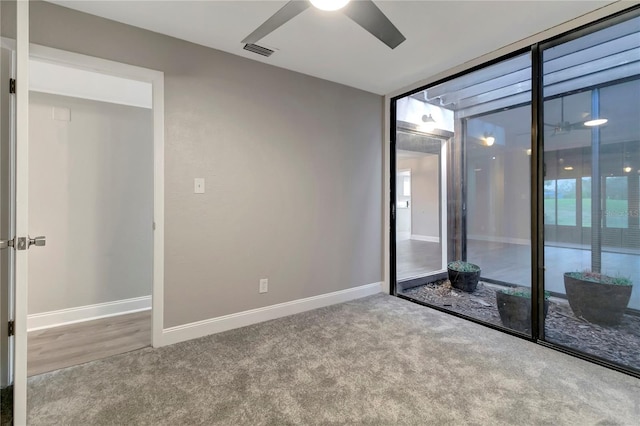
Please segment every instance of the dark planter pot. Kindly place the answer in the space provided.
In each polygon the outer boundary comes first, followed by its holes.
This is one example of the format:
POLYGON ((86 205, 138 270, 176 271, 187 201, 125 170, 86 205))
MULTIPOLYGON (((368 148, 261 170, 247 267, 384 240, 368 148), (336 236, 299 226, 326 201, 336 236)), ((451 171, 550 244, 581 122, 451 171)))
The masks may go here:
POLYGON ((462 272, 448 268, 448 277, 451 284, 454 288, 467 292, 471 293, 476 289, 480 276, 481 271, 479 269, 475 272, 462 272))
MULTIPOLYGON (((499 291, 495 294, 500 317, 504 326, 511 329, 527 333, 531 333, 531 298, 508 294, 499 291)), ((546 317, 549 307, 549 303, 546 299, 544 302, 544 316, 546 317)))
POLYGON ((602 325, 618 325, 621 321, 631 296, 632 286, 627 286, 597 283, 589 281, 585 281, 572 277, 565 273, 564 278, 565 289, 570 306, 575 315, 583 318, 590 322, 602 325))

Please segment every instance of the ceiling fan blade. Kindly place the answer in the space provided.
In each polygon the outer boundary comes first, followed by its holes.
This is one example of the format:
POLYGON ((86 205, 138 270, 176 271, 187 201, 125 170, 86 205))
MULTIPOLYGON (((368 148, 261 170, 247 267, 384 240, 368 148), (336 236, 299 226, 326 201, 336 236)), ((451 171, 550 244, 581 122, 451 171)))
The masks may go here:
POLYGON ((291 0, 287 3, 241 42, 245 44, 253 44, 272 32, 302 12, 311 6, 308 1, 291 0))
POLYGON ((585 123, 581 121, 579 122, 575 122, 570 124, 569 127, 573 130, 579 130, 588 129, 588 127, 583 124, 585 123))
POLYGON ((406 40, 404 36, 374 3, 370 0, 363 0, 361 1, 351 1, 344 9, 344 14, 380 40, 392 49, 396 47, 406 40))

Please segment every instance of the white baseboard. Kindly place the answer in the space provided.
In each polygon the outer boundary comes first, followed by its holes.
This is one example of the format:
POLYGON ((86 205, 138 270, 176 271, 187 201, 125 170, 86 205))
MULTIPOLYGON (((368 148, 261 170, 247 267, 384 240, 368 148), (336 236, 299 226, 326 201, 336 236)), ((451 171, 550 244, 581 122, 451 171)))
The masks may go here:
POLYGON ((509 244, 524 245, 530 245, 531 241, 527 239, 516 238, 504 237, 500 237, 481 235, 468 235, 467 240, 474 240, 492 242, 496 242, 509 244))
POLYGON ((223 316, 187 324, 169 328, 163 330, 162 345, 168 345, 238 328, 303 312, 376 294, 382 291, 382 281, 353 288, 325 294, 264 307, 223 316))
POLYGON ((32 331, 60 326, 75 323, 141 311, 151 309, 152 301, 152 296, 141 297, 79 307, 28 315, 27 322, 27 331, 32 331))
POLYGON ((412 234, 410 238, 413 240, 421 241, 439 243, 441 239, 437 236, 429 236, 414 234, 412 234))

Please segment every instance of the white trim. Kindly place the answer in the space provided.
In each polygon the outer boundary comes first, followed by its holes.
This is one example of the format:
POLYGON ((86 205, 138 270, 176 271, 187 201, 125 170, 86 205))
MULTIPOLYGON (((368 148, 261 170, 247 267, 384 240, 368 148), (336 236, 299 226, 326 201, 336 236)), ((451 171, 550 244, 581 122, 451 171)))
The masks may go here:
POLYGON ((153 298, 152 309, 152 347, 159 347, 162 341, 164 306, 164 224, 165 210, 164 195, 165 191, 164 180, 165 161, 164 124, 164 73, 157 71, 152 79, 153 94, 154 140, 154 213, 153 284, 152 294, 153 298))
POLYGON ((531 245, 531 241, 528 239, 517 238, 503 237, 490 236, 484 235, 468 235, 468 240, 473 240, 490 242, 494 242, 510 244, 525 245, 531 245))
POLYGON ((154 223, 152 309, 152 345, 156 347, 160 346, 163 326, 164 290, 164 72, 89 56, 38 45, 31 44, 30 57, 43 61, 61 64, 71 67, 151 83, 153 94, 154 158, 154 223))
POLYGON ((152 109, 152 83, 135 79, 120 77, 79 68, 40 60, 31 56, 30 67, 30 83, 29 90, 37 92, 91 100, 148 109, 152 109))
MULTIPOLYGON (((23 238, 29 235, 28 221, 29 217, 28 195, 29 183, 29 94, 28 90, 29 72, 29 1, 16 1, 16 76, 17 88, 15 98, 16 102, 15 131, 16 129, 15 172, 15 238, 23 238)), ((14 301, 15 305, 14 317, 15 323, 14 348, 14 424, 22 426, 27 424, 27 328, 28 304, 28 256, 29 250, 15 250, 15 261, 14 265, 15 281, 14 301)))
POLYGON ((441 209, 440 226, 442 239, 441 250, 441 266, 443 270, 447 270, 448 244, 448 203, 442 200, 448 200, 447 185, 447 176, 448 170, 447 165, 448 161, 447 154, 448 149, 447 149, 450 139, 448 141, 442 140, 441 145, 441 152, 440 159, 441 163, 440 186, 440 205, 441 209))
POLYGON ((152 298, 150 295, 141 297, 96 304, 29 315, 27 319, 27 331, 33 331, 103 318, 143 311, 151 309, 152 298))
POLYGON ((156 83, 157 79, 165 74, 163 72, 95 57, 66 51, 36 44, 30 44, 30 58, 45 62, 64 65, 68 67, 100 73, 123 78, 152 83, 156 83))
POLYGON ((246 326, 295 314, 376 294, 380 292, 382 283, 378 282, 353 288, 292 301, 232 314, 169 328, 163 331, 162 345, 167 345, 189 340, 246 326))
POLYGON ((440 242, 440 238, 436 236, 429 236, 414 234, 412 234, 410 238, 412 240, 438 243, 440 242))

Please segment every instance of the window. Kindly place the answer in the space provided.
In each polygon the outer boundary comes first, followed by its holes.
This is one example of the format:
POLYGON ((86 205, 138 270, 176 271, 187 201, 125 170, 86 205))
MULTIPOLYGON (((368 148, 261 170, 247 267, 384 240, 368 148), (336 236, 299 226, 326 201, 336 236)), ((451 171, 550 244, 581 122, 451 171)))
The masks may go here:
POLYGON ((544 184, 544 218, 545 224, 550 225, 556 225, 556 203, 557 197, 556 184, 556 180, 546 180, 544 184))
POLYGON ((605 210, 604 217, 606 222, 606 226, 610 228, 628 228, 629 220, 628 193, 627 176, 621 177, 606 177, 606 191, 605 210))

